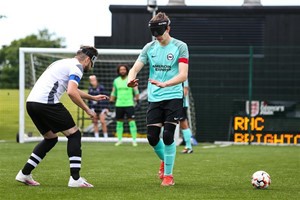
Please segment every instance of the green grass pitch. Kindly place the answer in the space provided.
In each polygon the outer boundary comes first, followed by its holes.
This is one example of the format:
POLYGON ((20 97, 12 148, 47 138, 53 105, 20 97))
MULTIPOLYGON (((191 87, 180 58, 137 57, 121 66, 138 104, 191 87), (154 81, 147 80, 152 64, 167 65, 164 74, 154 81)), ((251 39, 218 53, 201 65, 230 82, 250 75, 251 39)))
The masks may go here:
POLYGON ((13 199, 73 199, 152 199, 178 199, 182 200, 199 199, 299 199, 300 195, 300 148, 296 146, 236 146, 203 148, 212 144, 201 144, 194 147, 195 153, 188 155, 179 154, 182 146, 178 147, 174 170, 175 186, 169 187, 161 187, 157 176, 159 161, 149 144, 141 144, 137 147, 132 147, 129 143, 116 147, 111 143, 82 143, 83 159, 81 175, 94 185, 94 188, 68 188, 69 168, 65 142, 59 142, 33 172, 33 176, 42 186, 33 187, 27 186, 15 181, 15 177, 26 161, 36 143, 19 144, 14 142, 0 142, 0 169, 1 175, 0 194, 2 200, 13 199), (254 189, 250 182, 251 175, 258 170, 265 170, 271 175, 272 183, 268 189, 263 190, 254 189))

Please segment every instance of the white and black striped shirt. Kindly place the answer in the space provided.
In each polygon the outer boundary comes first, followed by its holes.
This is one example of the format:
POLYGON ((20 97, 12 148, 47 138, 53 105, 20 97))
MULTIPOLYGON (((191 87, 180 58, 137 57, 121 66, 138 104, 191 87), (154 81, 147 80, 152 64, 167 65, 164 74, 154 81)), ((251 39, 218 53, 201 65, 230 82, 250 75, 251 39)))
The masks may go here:
POLYGON ((66 59, 59 60, 51 64, 43 73, 36 82, 27 99, 27 102, 35 102, 49 104, 55 104, 60 102, 60 98, 67 89, 68 82, 73 81, 78 84, 79 84, 81 78, 83 74, 83 67, 76 58, 72 58, 66 59))

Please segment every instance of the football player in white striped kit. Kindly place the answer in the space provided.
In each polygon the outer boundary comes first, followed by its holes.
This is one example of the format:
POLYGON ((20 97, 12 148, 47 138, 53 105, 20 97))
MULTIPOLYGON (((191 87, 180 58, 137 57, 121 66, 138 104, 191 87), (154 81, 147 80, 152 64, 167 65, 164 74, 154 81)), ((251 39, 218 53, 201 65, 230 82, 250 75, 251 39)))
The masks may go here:
POLYGON ((83 110, 92 118, 96 117, 95 112, 88 107, 82 99, 97 101, 108 99, 107 95, 102 95, 92 96, 78 89, 78 86, 84 72, 88 71, 93 67, 98 55, 97 51, 94 47, 88 46, 82 46, 77 52, 75 58, 62 59, 53 63, 45 70, 36 83, 28 96, 26 104, 27 111, 35 125, 44 138, 34 149, 28 160, 21 171, 20 170, 16 177, 17 181, 33 186, 41 185, 33 179, 31 173, 37 166, 51 149, 55 146, 58 140, 58 133, 61 132, 68 138, 67 147, 67 153, 69 158, 70 168, 70 176, 68 184, 69 187, 93 187, 93 185, 89 183, 83 178, 79 174, 81 166, 81 133, 75 124, 74 120, 69 112, 59 100, 65 91, 72 101, 83 110))

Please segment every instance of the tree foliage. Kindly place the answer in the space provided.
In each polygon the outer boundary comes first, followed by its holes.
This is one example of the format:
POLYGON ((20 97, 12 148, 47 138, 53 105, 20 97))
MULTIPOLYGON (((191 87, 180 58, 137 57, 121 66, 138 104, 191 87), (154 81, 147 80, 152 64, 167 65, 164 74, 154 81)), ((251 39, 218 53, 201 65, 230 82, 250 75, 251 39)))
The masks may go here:
POLYGON ((19 80, 18 75, 19 77, 19 48, 22 47, 57 48, 65 47, 61 44, 64 42, 64 38, 54 38, 55 34, 50 32, 46 29, 38 31, 40 32, 37 35, 33 34, 21 39, 12 41, 9 46, 3 46, 0 50, 0 88, 18 88, 19 80))

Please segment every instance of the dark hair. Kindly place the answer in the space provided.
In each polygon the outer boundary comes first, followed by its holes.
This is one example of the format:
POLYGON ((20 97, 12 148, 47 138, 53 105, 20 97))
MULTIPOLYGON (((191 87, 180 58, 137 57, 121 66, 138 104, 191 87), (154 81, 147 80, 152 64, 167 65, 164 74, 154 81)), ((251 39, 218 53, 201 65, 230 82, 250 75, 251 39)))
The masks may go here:
POLYGON ((77 55, 84 54, 91 58, 92 60, 93 56, 97 57, 98 56, 98 52, 97 49, 93 48, 95 47, 89 46, 81 46, 79 50, 77 51, 77 55))
POLYGON ((149 22, 150 23, 165 22, 167 22, 167 25, 170 25, 171 22, 169 18, 166 14, 167 13, 161 12, 158 13, 154 16, 152 18, 149 22))
POLYGON ((128 75, 129 71, 129 68, 127 64, 120 64, 119 66, 118 64, 117 70, 117 74, 120 75, 120 73, 119 72, 121 67, 125 67, 127 72, 126 74, 128 75))

